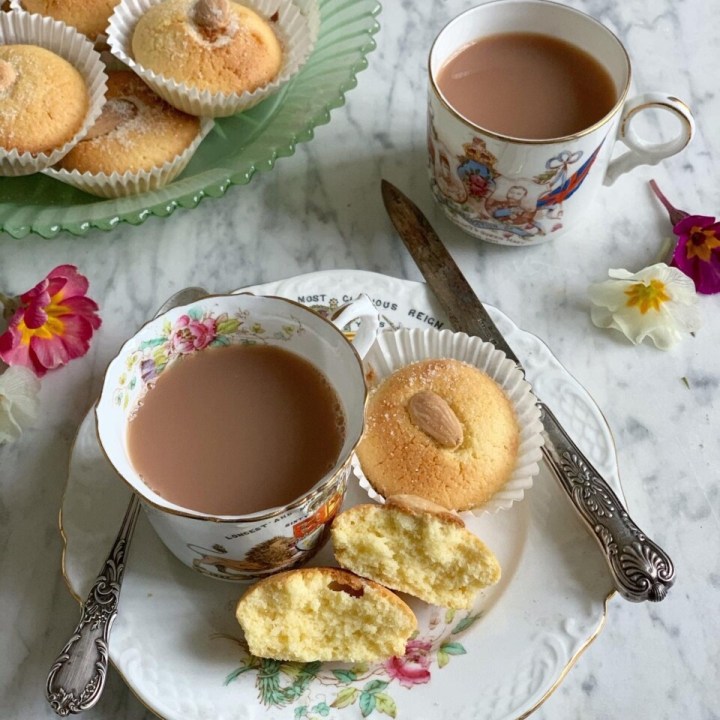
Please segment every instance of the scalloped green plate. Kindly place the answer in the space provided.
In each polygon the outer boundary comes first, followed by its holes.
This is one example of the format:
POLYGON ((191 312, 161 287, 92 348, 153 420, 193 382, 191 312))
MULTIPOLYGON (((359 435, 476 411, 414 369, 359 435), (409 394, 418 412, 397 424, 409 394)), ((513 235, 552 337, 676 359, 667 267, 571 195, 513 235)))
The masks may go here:
POLYGON ((205 197, 222 197, 231 185, 246 185, 255 173, 270 170, 278 158, 292 155, 297 144, 312 139, 315 127, 329 122, 331 110, 345 104, 345 94, 357 85, 356 75, 367 67, 367 56, 376 46, 373 36, 380 30, 376 17, 382 8, 377 0, 318 0, 320 27, 317 45, 302 71, 278 93, 245 113, 217 120, 215 127, 203 142, 188 166, 177 179, 162 189, 128 198, 105 200, 86 194, 72 187, 40 174, 17 178, 0 178, 0 229, 18 239, 34 233, 49 239, 64 231, 81 236, 94 228, 111 230, 123 221, 137 226, 151 216, 168 216, 178 207, 193 208, 205 197))

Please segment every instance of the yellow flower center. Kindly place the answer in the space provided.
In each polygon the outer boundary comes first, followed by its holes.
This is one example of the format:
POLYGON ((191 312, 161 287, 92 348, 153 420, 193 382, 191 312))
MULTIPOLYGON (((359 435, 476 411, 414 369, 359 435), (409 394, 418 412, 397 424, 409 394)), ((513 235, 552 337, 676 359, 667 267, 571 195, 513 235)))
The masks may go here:
POLYGON ((65 327, 65 323, 60 319, 62 315, 68 314, 68 309, 59 302, 62 298, 61 292, 51 297, 50 303, 44 309, 48 317, 44 324, 37 328, 28 328, 23 318, 18 324, 18 329, 21 335, 21 343, 25 345, 29 345, 32 338, 36 337, 43 340, 48 340, 54 337, 64 335, 65 327))
POLYGON ((696 257, 705 262, 709 262, 713 248, 720 247, 720 241, 712 228, 704 229, 698 226, 693 226, 689 235, 689 240, 686 245, 687 260, 696 257))
POLYGON ((665 284, 661 281, 657 279, 652 279, 649 284, 641 283, 634 284, 624 292, 628 297, 626 304, 629 307, 638 307, 641 314, 645 314, 651 309, 658 311, 663 302, 669 301, 672 298, 667 294, 665 284))

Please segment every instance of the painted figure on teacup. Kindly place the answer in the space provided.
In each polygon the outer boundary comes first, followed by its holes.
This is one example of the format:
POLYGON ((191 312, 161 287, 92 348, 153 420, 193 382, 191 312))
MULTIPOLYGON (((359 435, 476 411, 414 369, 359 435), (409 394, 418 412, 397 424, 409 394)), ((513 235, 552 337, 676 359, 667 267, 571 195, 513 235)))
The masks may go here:
POLYGON ((289 568, 306 561, 316 553, 323 545, 331 524, 341 505, 344 496, 342 492, 335 492, 307 518, 293 524, 289 528, 291 535, 277 535, 259 542, 250 548, 242 559, 233 559, 224 545, 216 544, 209 548, 187 543, 188 549, 198 556, 193 561, 193 567, 201 573, 223 579, 247 578, 252 575, 263 577, 270 572, 289 568))
POLYGON ((507 241, 520 243, 562 228, 563 204, 579 189, 593 164, 603 143, 581 164, 583 151, 562 151, 546 160, 543 167, 533 176, 520 176, 502 173, 498 166, 498 159, 488 149, 485 141, 477 136, 463 144, 463 154, 453 157, 446 144, 438 134, 430 114, 427 139, 430 161, 431 184, 435 196, 447 212, 460 224, 492 231, 507 241))

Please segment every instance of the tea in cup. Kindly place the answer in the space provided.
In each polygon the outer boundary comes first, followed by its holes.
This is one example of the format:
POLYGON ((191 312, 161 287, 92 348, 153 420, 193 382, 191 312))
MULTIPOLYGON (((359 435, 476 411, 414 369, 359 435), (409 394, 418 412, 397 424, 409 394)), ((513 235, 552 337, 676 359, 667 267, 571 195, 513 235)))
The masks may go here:
POLYGON ((342 502, 350 469, 350 459, 363 431, 366 390, 361 357, 372 347, 379 325, 378 313, 367 295, 347 304, 330 321, 295 302, 281 298, 244 295, 211 296, 170 311, 144 326, 122 349, 108 367, 96 413, 98 437, 103 450, 119 474, 140 497, 149 520, 165 545, 186 565, 209 576, 231 580, 252 580, 299 564, 310 558, 325 542, 329 525, 342 502), (351 344, 341 328, 358 318, 362 322, 351 344))
POLYGON ((654 164, 684 149, 694 133, 694 122, 687 105, 668 93, 647 93, 628 99, 632 71, 628 54, 618 38, 597 20, 572 8, 545 0, 497 0, 465 11, 442 29, 431 48, 429 59, 428 144, 430 180, 434 196, 448 217, 466 232, 489 242, 512 245, 533 245, 559 237, 581 221, 591 199, 603 184, 611 184, 622 174, 641 164, 654 164), (632 121, 647 108, 669 111, 679 120, 679 130, 672 140, 655 144, 639 137, 632 121), (611 158, 618 141, 628 150, 615 159, 611 158))

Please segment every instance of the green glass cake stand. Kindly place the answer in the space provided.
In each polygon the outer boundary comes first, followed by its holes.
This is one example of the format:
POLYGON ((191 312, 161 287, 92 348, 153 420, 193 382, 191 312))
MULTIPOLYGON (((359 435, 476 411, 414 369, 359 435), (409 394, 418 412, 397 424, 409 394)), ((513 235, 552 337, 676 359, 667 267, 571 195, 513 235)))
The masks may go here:
POLYGON ((380 11, 378 0, 316 0, 321 17, 317 43, 309 59, 298 75, 276 94, 245 113, 218 120, 182 174, 162 189, 127 198, 109 200, 95 197, 41 174, 22 177, 0 178, 0 230, 18 239, 34 233, 49 238, 65 231, 80 236, 95 228, 110 230, 123 222, 139 225, 151 216, 168 216, 177 208, 193 208, 206 197, 220 198, 232 185, 246 185, 255 173, 270 170, 278 158, 292 155, 297 144, 312 139, 315 127, 329 122, 331 110, 345 104, 345 94, 357 85, 356 75, 367 67, 367 56, 376 46, 373 36, 380 30, 376 17, 380 11))

